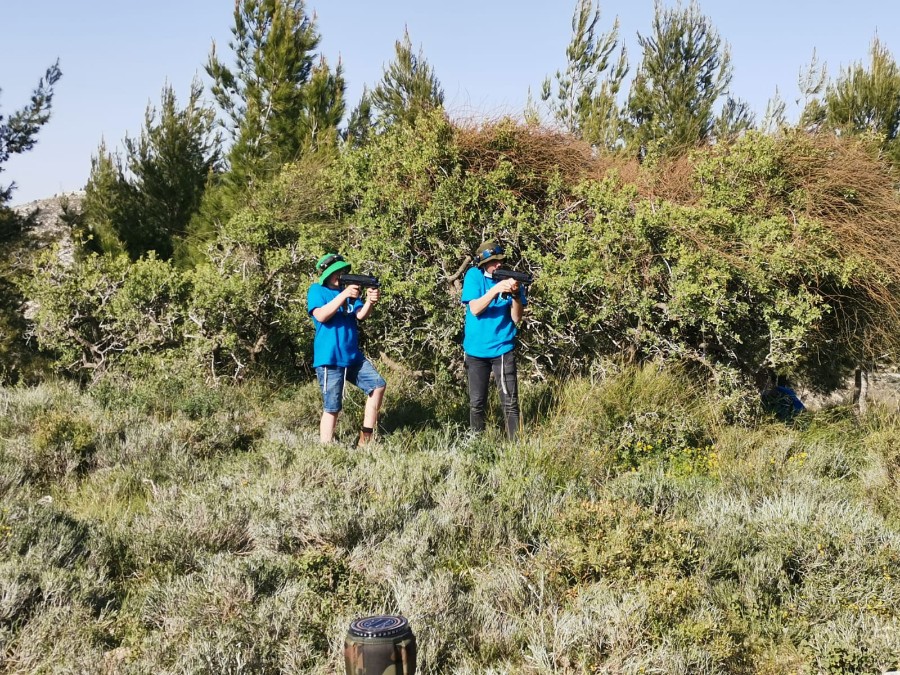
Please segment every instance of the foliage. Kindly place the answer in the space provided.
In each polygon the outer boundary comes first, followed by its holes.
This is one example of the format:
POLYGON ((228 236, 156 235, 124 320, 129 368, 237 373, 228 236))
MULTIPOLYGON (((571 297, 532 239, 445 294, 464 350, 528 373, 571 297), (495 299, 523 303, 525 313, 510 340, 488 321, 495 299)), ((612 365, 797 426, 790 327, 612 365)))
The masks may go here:
POLYGON ((188 102, 184 109, 179 111, 172 87, 168 86, 163 90, 159 111, 148 107, 140 139, 125 138, 127 170, 139 202, 137 232, 120 232, 133 259, 151 250, 164 259, 169 258, 177 241, 185 237, 189 221, 198 208, 210 176, 218 171, 220 160, 220 138, 212 132, 214 112, 201 104, 202 85, 196 80, 192 83, 188 102))
MULTIPOLYGON (((570 137, 507 121, 474 129, 453 126, 439 110, 419 116, 412 125, 395 125, 331 162, 318 153, 287 166, 226 222, 194 269, 181 277, 170 270, 160 296, 179 298, 169 315, 171 336, 152 339, 136 330, 136 319, 113 316, 119 306, 105 300, 129 274, 126 269, 93 271, 102 261, 81 264, 84 281, 69 282, 60 268, 41 277, 49 308, 38 314, 36 335, 46 347, 62 350, 64 366, 97 368, 110 353, 184 348, 213 375, 243 377, 253 371, 289 370, 307 363, 312 333, 302 300, 314 259, 327 250, 341 250, 359 271, 375 274, 383 280, 383 302, 364 326, 365 352, 385 355, 438 381, 460 377, 458 291, 468 256, 484 238, 499 238, 513 253, 512 264, 538 274, 520 336, 523 372, 543 378, 590 370, 603 356, 686 364, 720 392, 741 390, 761 366, 798 377, 824 390, 832 389, 857 362, 896 355, 900 309, 893 300, 900 276, 894 253, 900 249, 889 215, 900 210, 887 175, 863 145, 788 133, 776 138, 754 135, 700 151, 669 175, 665 164, 646 167, 629 184, 615 170, 598 180, 604 165, 570 137), (61 316, 68 304, 76 308, 77 329, 61 316), (106 291, 75 294, 80 283, 90 290, 99 282, 106 291), (873 219, 860 223, 861 204, 873 219), (105 319, 86 321, 102 307, 105 319), (66 289, 50 298, 54 283, 66 289)), ((129 307, 153 302, 149 294, 129 307)))
POLYGON ((134 220, 137 215, 132 207, 135 199, 130 186, 125 177, 125 168, 120 156, 109 152, 104 141, 100 142, 97 155, 91 157, 91 169, 85 191, 82 209, 83 219, 73 230, 73 235, 85 252, 119 254, 126 252, 118 233, 135 231, 134 220))
POLYGON ((318 154, 289 165, 257 192, 252 201, 227 221, 205 253, 190 270, 179 270, 172 262, 159 260, 153 253, 130 264, 126 256, 88 254, 70 266, 47 255, 29 286, 29 297, 38 304, 33 334, 43 348, 56 353, 58 365, 67 372, 94 372, 108 368, 115 361, 153 355, 187 356, 193 364, 202 364, 209 377, 224 375, 241 378, 254 370, 292 372, 307 361, 312 337, 304 299, 311 267, 322 250, 334 248, 345 235, 329 220, 332 197, 327 162, 318 154))
MULTIPOLYGON (((452 339, 460 324, 455 285, 466 256, 484 237, 498 238, 514 252, 513 263, 539 273, 521 337, 523 356, 543 375, 586 369, 598 356, 624 353, 642 359, 675 360, 692 364, 728 390, 764 365, 806 377, 828 389, 858 355, 866 325, 890 303, 893 266, 884 256, 872 259, 858 246, 844 248, 852 233, 825 223, 824 199, 807 201, 817 180, 800 167, 819 151, 801 136, 774 140, 751 135, 733 145, 723 144, 697 155, 691 175, 693 206, 640 196, 641 185, 629 185, 614 177, 566 184, 543 161, 557 141, 505 122, 469 135, 437 116, 420 119, 415 129, 390 131, 362 150, 347 152, 341 163, 344 212, 357 226, 349 232, 361 259, 385 281, 385 300, 372 324, 383 349, 417 369, 453 370, 458 358, 452 339), (790 216, 801 202, 811 208, 806 217, 790 216)), ((884 174, 880 168, 860 169, 855 180, 884 174)), ((832 219, 846 207, 835 203, 832 219)))
POLYGON ((55 411, 39 419, 32 436, 34 451, 28 461, 30 468, 29 474, 37 480, 44 479, 50 481, 59 480, 73 473, 82 473, 90 467, 92 458, 96 450, 93 430, 89 421, 65 411, 55 411))
POLYGON ((870 132, 882 138, 883 147, 894 160, 895 164, 900 160, 900 147, 897 139, 900 132, 900 69, 885 45, 876 38, 872 42, 870 53, 871 61, 867 70, 859 63, 849 66, 825 92, 825 105, 828 125, 836 129, 856 134, 870 132))
MULTIPOLYGON (((555 73, 556 93, 550 107, 555 121, 570 133, 596 146, 610 150, 617 148, 621 137, 621 125, 617 96, 628 68, 624 46, 611 71, 604 76, 612 65, 610 59, 618 43, 618 19, 608 33, 595 34, 600 18, 600 7, 598 3, 592 15, 594 0, 579 0, 572 18, 572 38, 567 50, 567 66, 564 75, 560 70, 555 73)), ((545 102, 551 99, 551 81, 548 76, 543 82, 541 98, 545 102)))
POLYGON ((367 87, 365 85, 358 105, 352 110, 349 118, 347 127, 344 131, 342 137, 344 141, 348 143, 353 147, 358 147, 366 143, 370 134, 372 133, 373 121, 372 117, 373 111, 372 96, 367 87))
POLYGON ((332 249, 341 238, 341 231, 329 221, 331 187, 326 172, 328 165, 320 155, 310 155, 298 162, 285 165, 284 170, 257 192, 251 202, 228 221, 210 247, 207 261, 187 273, 192 292, 189 304, 191 350, 210 367, 210 373, 242 377, 256 369, 290 372, 308 360, 312 338, 310 321, 306 313, 305 292, 310 282, 309 273, 321 251, 332 249))
POLYGON ((418 115, 443 107, 444 94, 433 68, 428 64, 421 49, 418 55, 413 54, 411 41, 408 31, 405 31, 403 41, 395 41, 395 57, 384 71, 382 79, 376 86, 367 100, 365 93, 360 105, 369 104, 376 111, 381 124, 412 123, 418 115))
MULTIPOLYGON (((161 369, 143 378, 107 372, 100 386, 82 390, 64 382, 0 390, 0 555, 2 667, 11 672, 58 670, 180 671, 335 672, 343 666, 342 639, 352 618, 372 613, 403 613, 414 625, 421 672, 670 672, 675 673, 882 672, 900 660, 897 566, 900 561, 897 500, 883 496, 896 471, 897 419, 887 410, 860 423, 851 413, 816 414, 794 429, 760 419, 741 425, 727 424, 721 402, 674 371, 610 367, 601 377, 555 382, 548 401, 545 387, 522 386, 530 433, 519 444, 469 436, 446 418, 453 393, 394 373, 392 406, 420 410, 366 451, 317 444, 318 390, 313 383, 277 390, 252 384, 203 386, 194 373, 161 369), (653 439, 671 452, 649 452, 609 464, 621 442, 640 437, 653 439), (689 438, 706 438, 717 454, 713 466, 707 446, 681 446, 689 438), (617 432, 565 435, 566 426, 617 432)), ((342 441, 357 430, 342 428, 342 441)))
MULTIPOLYGON (((626 143, 630 151, 643 158, 649 153, 679 154, 712 137, 716 122, 714 107, 728 89, 732 75, 730 53, 715 29, 696 3, 683 7, 666 8, 658 1, 655 6, 652 35, 637 37, 643 53, 627 102, 628 122, 626 129, 626 143)), ((728 107, 720 125, 728 128, 746 123, 746 108, 728 111, 728 107)))
MULTIPOLYGON (((22 288, 36 257, 31 248, 32 244, 27 235, 16 237, 0 243, 0 382, 7 383, 25 382, 30 383, 37 381, 46 373, 48 364, 46 357, 40 354, 35 343, 28 340, 29 324, 26 318, 27 300, 22 288)), ((10 210, 8 212, 15 223, 15 229, 29 229, 34 215, 23 217, 10 210)), ((0 220, 4 210, 0 207, 0 220)))
POLYGON ((186 237, 189 221, 198 209, 210 176, 218 170, 220 139, 212 134, 213 112, 199 103, 203 87, 195 80, 185 109, 179 110, 173 90, 169 85, 163 89, 159 111, 149 105, 140 139, 125 138, 126 154, 124 159, 111 155, 102 142, 97 156, 92 160, 92 170, 88 181, 79 235, 89 250, 118 254, 123 248, 134 260, 151 251, 162 259, 170 259, 178 242, 186 237))
MULTIPOLYGON (((32 380, 41 370, 40 360, 25 343, 26 324, 22 310, 25 300, 18 286, 28 266, 28 256, 24 254, 22 235, 34 221, 28 217, 20 215, 7 206, 15 187, 15 183, 5 186, 0 185, 0 382, 15 382, 22 378, 32 380)), ((49 67, 33 92, 29 103, 9 116, 0 115, 0 175, 5 170, 3 165, 13 156, 30 150, 36 145, 38 132, 50 119, 55 85, 62 75, 57 62, 49 67)))
MULTIPOLYGON (((55 85, 62 75, 58 61, 49 67, 33 92, 29 104, 5 118, 0 114, 0 174, 4 170, 2 165, 6 163, 12 155, 20 154, 32 149, 37 141, 36 137, 42 126, 50 120, 55 85)), ((5 187, 0 186, 0 215, 6 211, 6 206, 16 185, 12 184, 5 187)), ((4 231, 0 229, 0 241, 5 237, 4 231)), ((0 227, 4 224, 0 219, 0 227)))
POLYGON ((121 357, 144 352, 170 349, 182 343, 186 317, 185 304, 188 288, 173 265, 152 256, 131 263, 126 256, 101 256, 93 253, 70 268, 51 253, 46 256, 30 284, 29 294, 38 304, 33 334, 43 347, 56 353, 63 368, 71 372, 90 371, 104 368, 121 357))
POLYGON ((230 168, 227 180, 240 195, 257 180, 272 175, 285 162, 296 160, 303 152, 335 145, 338 124, 344 113, 344 83, 340 65, 332 72, 323 56, 316 60, 315 52, 320 40, 314 17, 307 16, 304 0, 241 0, 235 3, 230 49, 234 52, 235 64, 233 70, 220 60, 214 43, 206 69, 213 81, 212 92, 217 104, 226 117, 224 121, 233 140, 228 156, 230 168))
POLYGON ((555 388, 562 389, 557 395, 545 432, 554 437, 556 443, 581 448, 594 448, 587 459, 596 470, 603 469, 610 472, 630 471, 642 465, 654 462, 675 466, 709 445, 711 430, 722 422, 721 413, 728 408, 727 400, 721 399, 715 404, 704 399, 701 389, 687 374, 649 367, 608 368, 602 380, 593 382, 587 380, 561 387, 555 383, 555 388))

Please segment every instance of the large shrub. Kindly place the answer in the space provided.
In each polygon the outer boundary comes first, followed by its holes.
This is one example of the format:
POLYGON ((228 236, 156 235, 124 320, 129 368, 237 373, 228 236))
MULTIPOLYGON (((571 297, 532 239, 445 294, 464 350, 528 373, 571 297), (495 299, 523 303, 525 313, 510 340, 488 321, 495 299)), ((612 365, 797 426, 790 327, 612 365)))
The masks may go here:
POLYGON ((347 148, 336 162, 314 154, 285 167, 220 228, 200 263, 182 275, 151 257, 130 267, 124 259, 89 258, 69 271, 56 264, 39 275, 33 296, 41 306, 35 332, 43 345, 59 351, 67 367, 98 367, 113 354, 184 347, 214 375, 290 369, 309 363, 312 333, 304 302, 317 256, 338 249, 358 271, 379 275, 384 299, 364 328, 364 351, 384 355, 439 378, 461 376, 461 279, 479 242, 491 237, 504 242, 514 266, 537 275, 521 334, 523 371, 542 377, 583 372, 609 355, 688 364, 721 389, 734 389, 763 367, 800 376, 823 389, 834 387, 852 366, 896 357, 900 336, 900 236, 894 232, 900 209, 890 176, 862 140, 841 142, 794 133, 775 138, 752 134, 734 143, 703 149, 676 162, 644 166, 636 174, 626 164, 592 156, 590 150, 569 137, 506 121, 476 129, 454 126, 438 111, 390 128, 361 147, 347 148))
POLYGON ((330 204, 330 186, 323 159, 312 157, 284 167, 280 175, 261 186, 250 202, 222 225, 195 266, 185 271, 152 255, 131 263, 126 256, 87 254, 70 266, 47 255, 30 285, 29 294, 37 306, 33 333, 43 348, 56 352, 60 366, 69 372, 103 369, 125 357, 176 352, 205 367, 207 375, 241 377, 255 370, 292 370, 310 350, 312 332, 305 310, 305 293, 317 252, 342 238, 340 229, 325 222, 330 204))
POLYGON ((225 223, 207 250, 206 259, 188 274, 193 290, 188 309, 192 324, 190 349, 216 373, 242 377, 251 371, 289 372, 311 361, 312 326, 306 312, 306 294, 315 262, 321 251, 336 247, 345 237, 342 229, 330 220, 331 186, 326 157, 314 155, 284 166, 280 174, 260 187, 248 204, 225 223))
POLYGON ((190 290, 184 279, 171 264, 159 260, 152 255, 131 263, 126 256, 104 256, 93 254, 70 266, 51 254, 46 257, 30 284, 30 295, 37 305, 33 333, 43 348, 56 352, 63 367, 71 371, 92 370, 106 367, 109 363, 127 355, 169 349, 180 345, 184 338, 185 320, 185 302, 190 290))
MULTIPOLYGON (((808 377, 825 388, 872 350, 861 347, 871 336, 874 316, 890 317, 899 276, 886 259, 852 243, 854 231, 835 225, 854 207, 852 194, 841 201, 831 194, 852 191, 856 180, 861 194, 879 196, 859 203, 882 208, 889 177, 854 146, 829 145, 810 137, 767 138, 753 134, 735 144, 699 151, 688 164, 689 179, 676 190, 659 189, 664 167, 645 167, 633 183, 626 183, 616 171, 600 173, 601 161, 587 158, 571 140, 508 122, 478 130, 456 128, 438 113, 420 117, 415 126, 396 126, 364 147, 345 153, 339 165, 339 205, 350 227, 348 244, 358 263, 384 280, 384 304, 372 322, 379 348, 422 369, 453 370, 461 355, 454 341, 463 323, 457 292, 467 256, 484 238, 497 237, 512 251, 512 264, 537 274, 522 335, 523 356, 533 372, 562 374, 585 369, 600 356, 625 352, 633 357, 671 359, 695 364, 722 384, 733 384, 764 366, 808 377), (859 169, 841 174, 819 199, 810 201, 810 191, 821 190, 822 178, 849 156, 859 169), (678 195, 677 203, 656 195, 678 195)), ((897 347, 882 329, 878 346, 882 355, 897 347)))

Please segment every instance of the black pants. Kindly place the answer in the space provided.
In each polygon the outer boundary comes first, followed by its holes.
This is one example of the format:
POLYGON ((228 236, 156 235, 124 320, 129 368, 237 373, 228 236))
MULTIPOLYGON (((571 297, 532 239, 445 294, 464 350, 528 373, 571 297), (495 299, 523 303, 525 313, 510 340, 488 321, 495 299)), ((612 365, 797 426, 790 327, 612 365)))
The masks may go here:
POLYGON ((485 427, 485 410, 488 394, 489 377, 492 371, 498 387, 504 416, 507 435, 511 439, 516 437, 519 427, 520 413, 518 396, 516 363, 514 350, 495 358, 482 358, 466 355, 465 362, 468 379, 470 406, 470 425, 472 430, 481 433, 485 427))

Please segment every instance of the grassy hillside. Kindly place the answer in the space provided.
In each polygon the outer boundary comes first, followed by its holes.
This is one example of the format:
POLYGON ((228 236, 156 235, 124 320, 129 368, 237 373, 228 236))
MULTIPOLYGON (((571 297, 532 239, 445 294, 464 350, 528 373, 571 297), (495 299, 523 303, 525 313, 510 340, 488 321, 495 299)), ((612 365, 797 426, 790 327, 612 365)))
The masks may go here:
POLYGON ((362 451, 349 448, 362 401, 351 395, 337 445, 322 447, 315 441, 320 399, 312 382, 272 391, 258 385, 210 388, 198 380, 160 371, 137 380, 108 376, 85 392, 63 383, 0 390, 0 671, 11 673, 56 672, 342 673, 342 640, 350 619, 369 612, 403 612, 417 631, 422 673, 692 673, 875 672, 900 665, 900 421, 880 410, 860 421, 843 409, 803 416, 789 426, 765 417, 751 402, 714 400, 676 372, 611 367, 594 378, 525 387, 526 441, 512 445, 493 435, 473 439, 465 431, 465 392, 439 389, 393 374, 380 444, 362 451))

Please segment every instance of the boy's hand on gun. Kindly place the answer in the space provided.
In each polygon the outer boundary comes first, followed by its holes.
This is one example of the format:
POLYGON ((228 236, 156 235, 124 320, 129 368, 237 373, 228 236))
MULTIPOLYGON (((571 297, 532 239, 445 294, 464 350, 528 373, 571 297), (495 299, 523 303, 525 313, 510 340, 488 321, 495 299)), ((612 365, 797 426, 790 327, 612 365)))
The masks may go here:
POLYGON ((367 301, 374 305, 379 301, 380 297, 380 289, 376 288, 367 288, 367 301))
POLYGON ((345 298, 356 299, 360 297, 361 291, 361 287, 357 285, 348 285, 343 292, 345 298))
POLYGON ((494 288, 498 289, 498 293, 503 294, 514 293, 518 291, 519 287, 519 282, 514 279, 504 279, 496 284, 494 288))

